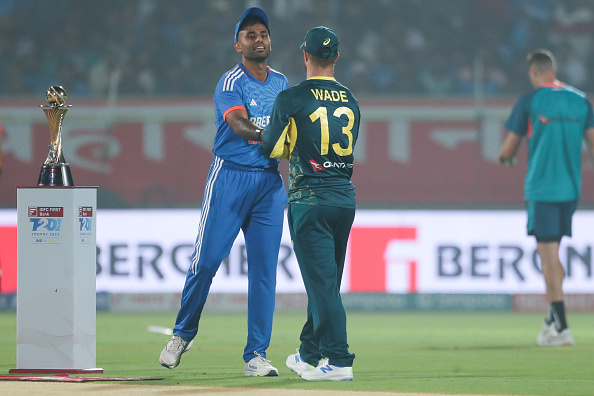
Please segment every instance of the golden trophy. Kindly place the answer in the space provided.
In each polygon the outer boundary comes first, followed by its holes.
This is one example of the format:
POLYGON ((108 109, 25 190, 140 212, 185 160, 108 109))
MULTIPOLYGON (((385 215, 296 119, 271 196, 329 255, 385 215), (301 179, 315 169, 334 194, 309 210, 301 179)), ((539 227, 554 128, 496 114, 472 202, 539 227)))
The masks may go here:
POLYGON ((62 86, 52 86, 47 90, 46 97, 49 106, 40 106, 44 111, 49 123, 50 131, 50 140, 48 157, 42 165, 38 181, 38 186, 72 186, 74 185, 69 165, 65 160, 62 150, 62 127, 63 121, 70 105, 65 105, 66 97, 66 93, 62 86))

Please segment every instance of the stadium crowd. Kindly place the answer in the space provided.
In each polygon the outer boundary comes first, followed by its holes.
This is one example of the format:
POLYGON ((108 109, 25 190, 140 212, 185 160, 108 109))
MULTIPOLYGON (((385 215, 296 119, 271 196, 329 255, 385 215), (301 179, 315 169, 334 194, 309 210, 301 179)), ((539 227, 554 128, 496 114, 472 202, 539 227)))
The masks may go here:
POLYGON ((337 76, 359 96, 383 95, 436 96, 471 95, 478 90, 487 96, 514 94, 529 87, 525 78, 525 55, 533 48, 546 47, 558 55, 560 79, 588 92, 594 92, 594 50, 594 2, 578 0, 388 0, 271 0, 249 1, 225 0, 133 0, 121 1, 61 0, 53 2, 38 0, 0 0, 0 98, 38 96, 51 85, 63 85, 70 96, 97 98, 116 93, 121 97, 211 96, 219 76, 239 59, 233 48, 231 35, 238 11, 254 4, 266 9, 271 17, 271 34, 273 50, 269 65, 285 74, 292 85, 304 77, 303 65, 298 50, 305 32, 313 26, 324 25, 332 27, 341 38, 341 54, 346 60, 337 64, 337 76))

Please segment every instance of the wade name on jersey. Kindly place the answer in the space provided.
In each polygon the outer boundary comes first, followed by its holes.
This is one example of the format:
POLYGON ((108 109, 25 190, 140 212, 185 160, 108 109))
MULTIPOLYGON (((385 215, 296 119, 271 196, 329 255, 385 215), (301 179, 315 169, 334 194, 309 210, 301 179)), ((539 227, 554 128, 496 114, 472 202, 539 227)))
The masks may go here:
POLYGON ((327 90, 323 89, 310 89, 316 100, 332 101, 335 102, 344 102, 349 103, 347 96, 346 91, 327 90))

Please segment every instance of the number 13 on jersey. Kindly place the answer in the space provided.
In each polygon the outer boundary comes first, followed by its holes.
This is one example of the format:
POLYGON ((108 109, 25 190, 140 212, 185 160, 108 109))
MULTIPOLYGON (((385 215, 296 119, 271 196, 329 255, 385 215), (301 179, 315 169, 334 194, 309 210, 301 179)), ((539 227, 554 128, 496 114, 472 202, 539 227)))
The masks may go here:
MULTIPOLYGON (((346 116, 348 120, 348 125, 342 128, 342 134, 345 134, 348 138, 348 146, 345 148, 341 147, 339 143, 332 144, 332 148, 335 153, 340 156, 347 156, 353 153, 353 138, 351 130, 352 130, 354 124, 355 118, 353 111, 349 108, 344 106, 338 108, 333 112, 332 116, 339 118, 346 116)), ((325 155, 328 154, 330 143, 330 135, 328 117, 328 112, 326 107, 320 106, 309 116, 312 122, 320 121, 321 142, 320 151, 321 155, 325 155)))

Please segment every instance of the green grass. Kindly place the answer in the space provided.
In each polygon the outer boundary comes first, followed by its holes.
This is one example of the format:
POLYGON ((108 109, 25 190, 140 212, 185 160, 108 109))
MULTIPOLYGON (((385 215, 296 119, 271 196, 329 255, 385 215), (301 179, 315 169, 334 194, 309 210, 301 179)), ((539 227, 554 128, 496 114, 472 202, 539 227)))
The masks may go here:
MULTIPOLYGON (((353 370, 355 378, 354 382, 305 382, 286 368, 284 362, 288 354, 293 353, 298 344, 298 336, 305 314, 278 313, 275 318, 272 343, 267 356, 280 371, 279 377, 261 378, 244 378, 242 353, 246 337, 246 315, 205 312, 194 347, 184 355, 181 365, 172 371, 158 365, 158 356, 169 336, 146 332, 147 325, 172 326, 176 313, 97 313, 97 366, 103 368, 105 376, 146 377, 165 377, 163 381, 148 381, 141 384, 302 389, 492 394, 515 395, 594 395, 594 377, 592 373, 592 357, 594 353, 594 314, 569 313, 569 319, 576 342, 575 347, 555 348, 536 347, 535 338, 541 327, 543 315, 502 313, 373 313, 348 312, 349 348, 356 356, 353 370)), ((16 367, 16 317, 15 313, 0 313, 0 375, 16 367)))

